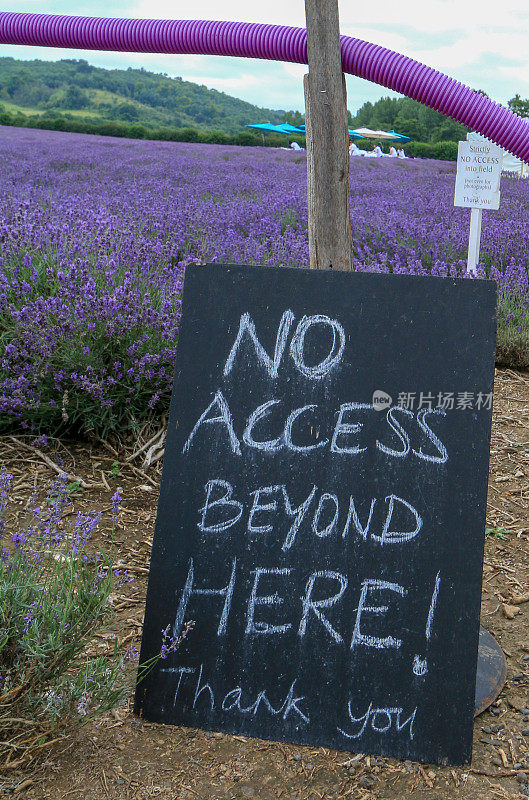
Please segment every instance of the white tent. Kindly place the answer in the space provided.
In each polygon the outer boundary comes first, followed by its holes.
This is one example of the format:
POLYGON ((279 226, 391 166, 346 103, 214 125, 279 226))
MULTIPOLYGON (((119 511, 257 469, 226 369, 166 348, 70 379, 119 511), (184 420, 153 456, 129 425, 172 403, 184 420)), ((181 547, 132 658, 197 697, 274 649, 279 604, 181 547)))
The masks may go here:
POLYGON ((521 177, 529 177, 529 165, 505 150, 503 150, 503 161, 502 170, 515 173, 521 177))
POLYGON ((402 137, 397 134, 393 132, 388 132, 381 130, 375 130, 364 127, 358 129, 354 129, 352 132, 366 138, 380 139, 398 141, 402 141, 402 137))

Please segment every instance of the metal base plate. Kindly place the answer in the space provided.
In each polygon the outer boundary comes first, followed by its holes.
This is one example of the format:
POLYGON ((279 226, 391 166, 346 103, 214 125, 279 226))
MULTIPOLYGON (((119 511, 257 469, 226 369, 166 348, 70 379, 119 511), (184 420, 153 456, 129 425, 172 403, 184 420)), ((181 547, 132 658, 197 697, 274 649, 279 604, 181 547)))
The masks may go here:
POLYGON ((506 681, 507 673, 506 661, 504 653, 492 635, 482 627, 480 627, 475 702, 475 712, 473 716, 477 716, 487 709, 498 697, 506 681))

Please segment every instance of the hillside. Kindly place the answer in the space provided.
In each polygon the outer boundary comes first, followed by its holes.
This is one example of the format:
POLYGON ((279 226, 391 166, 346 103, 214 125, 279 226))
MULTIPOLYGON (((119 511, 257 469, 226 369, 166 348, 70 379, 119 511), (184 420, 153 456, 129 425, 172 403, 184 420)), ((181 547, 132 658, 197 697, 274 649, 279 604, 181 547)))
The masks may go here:
POLYGON ((143 69, 110 70, 92 66, 84 60, 63 60, 51 62, 37 60, 23 61, 4 56, 0 61, 0 104, 8 114, 20 113, 25 115, 144 124, 151 128, 193 128, 199 130, 219 130, 229 134, 239 132, 247 122, 269 121, 275 124, 298 116, 301 123, 302 117, 298 112, 264 109, 218 91, 184 80, 150 72, 143 69))
MULTIPOLYGON (((262 108, 229 95, 176 77, 150 72, 142 68, 121 70, 94 67, 84 60, 65 59, 55 62, 35 60, 25 62, 4 56, 0 61, 0 124, 123 137, 225 144, 283 146, 287 143, 284 134, 260 134, 245 127, 249 122, 268 121, 277 124, 285 121, 298 126, 304 122, 304 115, 297 111, 287 111, 262 108)), ((467 129, 453 120, 407 97, 392 98, 382 97, 377 102, 365 102, 354 116, 348 111, 349 128, 393 129, 410 137, 406 150, 407 155, 454 160, 457 156, 457 142, 465 138, 467 129)), ((521 116, 529 117, 529 101, 517 95, 507 103, 510 109, 521 116)), ((374 140, 358 141, 359 148, 371 149, 374 140)), ((305 147, 305 137, 301 134, 289 137, 305 147)))

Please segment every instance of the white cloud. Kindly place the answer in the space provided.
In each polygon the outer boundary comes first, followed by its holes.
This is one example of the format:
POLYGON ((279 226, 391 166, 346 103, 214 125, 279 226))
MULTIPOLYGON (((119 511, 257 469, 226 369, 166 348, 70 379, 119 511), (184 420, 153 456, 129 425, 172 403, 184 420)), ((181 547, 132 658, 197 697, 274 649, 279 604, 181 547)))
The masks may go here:
MULTIPOLYGON (((378 0, 374 3, 360 3, 349 0, 340 0, 340 20, 342 33, 359 37, 358 30, 380 25, 401 27, 420 32, 428 32, 436 35, 458 29, 471 31, 487 27, 493 32, 499 25, 518 31, 522 22, 529 19, 529 13, 524 0, 505 0, 499 5, 491 0, 430 0, 426 3, 422 0, 378 0)), ((139 0, 126 16, 147 18, 231 20, 300 26, 305 27, 305 13, 303 0, 269 0, 265 3, 249 3, 238 0, 224 0, 221 7, 216 0, 195 0, 194 4, 176 3, 172 0, 139 0)))
MULTIPOLYGON (((373 3, 340 0, 341 33, 371 41, 410 56, 477 88, 481 88, 503 103, 517 91, 524 95, 529 94, 529 56, 528 37, 529 9, 526 0, 503 0, 501 4, 488 0, 377 0, 373 3)), ((193 55, 122 54, 36 48, 3 47, 0 54, 23 58, 39 57, 53 60, 63 57, 84 57, 92 63, 103 66, 123 66, 136 65, 193 80, 268 107, 303 108, 302 77, 307 68, 303 65, 277 63, 193 55)), ((119 4, 108 11, 111 15, 150 18, 223 19, 300 26, 305 26, 304 0, 270 0, 266 3, 237 0, 196 0, 192 3, 176 0, 138 0, 126 8, 123 0, 115 0, 119 4)), ((353 110, 366 99, 373 100, 389 92, 383 88, 354 79, 348 79, 349 106, 353 110)), ((69 13, 100 14, 101 5, 99 0, 69 0, 69 13)), ((29 9, 52 13, 63 11, 65 0, 27 0, 29 9)), ((19 6, 19 0, 6 0, 8 4, 19 6)))
POLYGON ((517 67, 500 66, 498 70, 504 82, 509 84, 512 87, 508 93, 511 97, 518 93, 526 97, 529 93, 529 70, 526 69, 523 74, 520 74, 520 69, 517 67))
MULTIPOLYGON (((468 83, 472 83, 475 75, 471 65, 487 64, 488 68, 480 72, 480 87, 494 94, 503 102, 512 95, 513 79, 517 79, 521 91, 529 79, 529 49, 525 32, 529 16, 525 0, 505 0, 499 5, 491 0, 430 0, 426 3, 422 0, 379 0, 375 3, 362 3, 340 0, 340 20, 342 33, 377 43, 412 57, 468 83), (505 63, 505 59, 519 60, 518 73, 505 63)), ((175 3, 171 0, 140 0, 130 11, 131 16, 198 19, 223 19, 300 26, 305 26, 304 0, 270 0, 266 3, 244 3, 239 0, 225 0, 221 9, 215 0, 196 0, 192 5, 175 3)), ((305 66, 285 65, 285 72, 291 82, 300 80, 305 66)), ((209 83, 202 77, 207 86, 218 80, 212 74, 209 83)), ((250 89, 249 74, 247 84, 241 83, 241 88, 250 89)))
POLYGON ((176 3, 172 0, 139 0, 127 16, 151 18, 186 19, 228 20, 279 24, 283 25, 304 26, 305 22, 304 1, 300 0, 271 0, 264 2, 243 3, 239 0, 226 0, 220 5, 217 0, 196 0, 192 4, 185 2, 176 3))
POLYGON ((459 70, 464 69, 467 65, 477 62, 482 56, 489 55, 490 69, 497 69, 507 60, 511 62, 518 61, 518 68, 529 65, 529 52, 527 36, 516 33, 509 33, 478 31, 472 35, 465 35, 451 43, 435 48, 423 48, 417 51, 417 59, 422 60, 429 59, 429 64, 439 69, 446 69, 446 65, 459 70))
POLYGON ((511 28, 515 30, 519 28, 521 19, 527 14, 523 0, 504 0, 501 5, 490 0, 430 0, 426 3, 418 0, 403 0, 397 3, 392 0, 378 0, 373 4, 365 3, 351 4, 342 2, 340 9, 341 26, 344 33, 355 35, 351 30, 375 24, 401 27, 420 32, 438 35, 456 30, 465 30, 471 33, 484 27, 489 27, 493 30, 499 25, 511 28))
POLYGON ((407 55, 412 55, 408 52, 409 48, 409 42, 406 36, 400 32, 388 30, 381 30, 371 26, 356 26, 354 30, 347 30, 342 24, 340 33, 370 42, 407 55))

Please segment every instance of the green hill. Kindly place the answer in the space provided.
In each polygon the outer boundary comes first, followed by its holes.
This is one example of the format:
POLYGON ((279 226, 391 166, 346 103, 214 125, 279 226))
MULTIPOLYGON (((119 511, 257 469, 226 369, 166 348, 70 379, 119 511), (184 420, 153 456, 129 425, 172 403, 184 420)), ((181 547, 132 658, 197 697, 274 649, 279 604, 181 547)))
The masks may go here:
POLYGON ((23 61, 4 56, 0 61, 0 104, 8 114, 92 121, 97 122, 137 123, 152 128, 192 128, 202 131, 218 130, 228 134, 238 133, 249 122, 268 121, 278 124, 284 121, 303 122, 303 116, 297 112, 263 109, 244 101, 194 83, 140 69, 112 70, 95 67, 84 60, 63 60, 51 62, 37 60, 23 61))
MULTIPOLYGON (((304 122, 304 115, 297 111, 273 110, 259 107, 221 92, 175 77, 132 68, 124 70, 94 67, 84 60, 66 59, 54 62, 36 60, 22 61, 4 56, 0 61, 0 124, 138 138, 249 145, 285 146, 286 138, 280 134, 262 136, 243 127, 248 123, 266 121, 276 124, 283 122, 299 125, 304 122)), ((406 97, 393 98, 383 97, 377 101, 364 103, 354 116, 348 111, 349 126, 353 128, 392 129, 411 137, 405 151, 410 155, 448 159, 456 159, 458 141, 464 139, 468 129, 453 120, 406 97)), ((529 101, 516 96, 508 102, 509 109, 529 118, 529 101)), ((359 140, 359 147, 371 150, 374 140, 359 140)), ((304 146, 304 136, 290 136, 304 146)))

